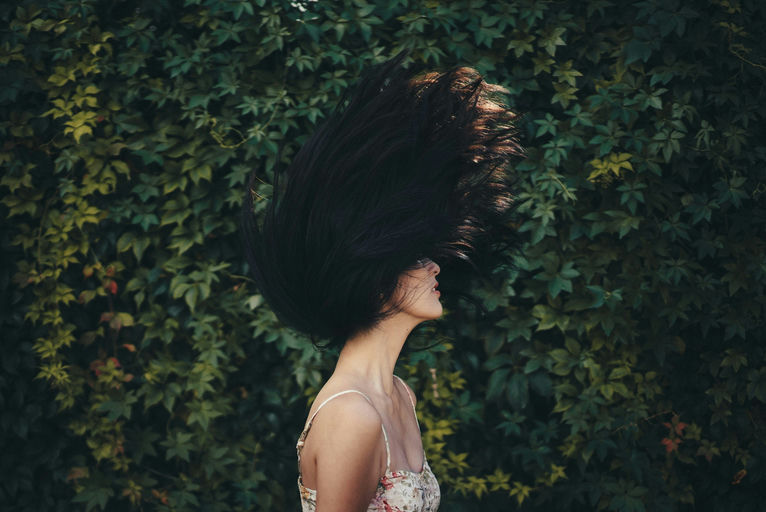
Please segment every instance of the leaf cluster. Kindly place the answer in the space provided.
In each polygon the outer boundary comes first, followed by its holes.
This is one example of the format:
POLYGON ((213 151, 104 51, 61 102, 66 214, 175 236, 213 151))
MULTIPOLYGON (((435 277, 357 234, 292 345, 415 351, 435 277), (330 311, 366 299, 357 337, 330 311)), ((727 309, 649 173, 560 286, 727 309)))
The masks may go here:
POLYGON ((284 165, 362 70, 407 48, 427 66, 471 65, 510 91, 509 102, 520 114, 526 158, 510 171, 519 175, 517 228, 525 243, 493 277, 465 283, 486 310, 452 302, 441 322, 419 330, 412 343, 434 348, 406 353, 400 372, 417 391, 425 448, 442 487, 444 510, 509 509, 614 510, 759 510, 758 490, 764 485, 766 409, 766 220, 765 45, 760 35, 766 13, 758 0, 660 1, 400 1, 164 0, 121 2, 98 0, 25 1, 0 6, 0 126, 2 281, 4 339, 0 385, 0 426, 3 442, 0 508, 11 510, 63 510, 72 505, 87 510, 297 510, 295 443, 311 398, 332 359, 280 324, 246 276, 237 230, 237 215, 249 171, 258 170, 257 197, 270 198, 275 167, 284 165))

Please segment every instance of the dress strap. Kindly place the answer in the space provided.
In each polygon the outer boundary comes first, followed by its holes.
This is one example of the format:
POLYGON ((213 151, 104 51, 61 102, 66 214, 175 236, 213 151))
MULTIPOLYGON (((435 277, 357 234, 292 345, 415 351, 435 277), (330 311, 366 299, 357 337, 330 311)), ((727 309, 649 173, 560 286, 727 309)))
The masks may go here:
POLYGON ((405 382, 399 377, 395 375, 394 376, 404 385, 405 391, 411 403, 413 410, 413 414, 414 414, 419 431, 420 431, 419 421, 418 420, 414 401, 409 391, 405 382))
MULTIPOLYGON (((312 424, 314 419, 321 409, 323 407, 330 401, 339 396, 349 393, 357 393, 361 395, 375 408, 373 403, 369 397, 361 391, 351 389, 336 393, 323 401, 307 421, 296 445, 298 460, 300 464, 300 453, 305 443, 305 439, 312 424)), ((386 472, 390 472, 390 451, 388 439, 386 431, 381 419, 381 428, 383 433, 386 449, 387 458, 386 463, 386 472)))

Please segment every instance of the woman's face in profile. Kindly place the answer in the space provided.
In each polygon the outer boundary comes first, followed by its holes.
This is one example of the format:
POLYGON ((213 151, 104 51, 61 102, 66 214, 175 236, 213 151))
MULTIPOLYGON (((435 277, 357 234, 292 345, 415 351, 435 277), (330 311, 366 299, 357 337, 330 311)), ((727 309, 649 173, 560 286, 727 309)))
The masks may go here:
POLYGON ((439 299, 440 293, 436 288, 438 284, 436 277, 440 270, 438 264, 427 258, 419 259, 416 268, 405 271, 399 277, 397 293, 404 294, 401 312, 423 320, 429 320, 438 318, 444 313, 439 299))

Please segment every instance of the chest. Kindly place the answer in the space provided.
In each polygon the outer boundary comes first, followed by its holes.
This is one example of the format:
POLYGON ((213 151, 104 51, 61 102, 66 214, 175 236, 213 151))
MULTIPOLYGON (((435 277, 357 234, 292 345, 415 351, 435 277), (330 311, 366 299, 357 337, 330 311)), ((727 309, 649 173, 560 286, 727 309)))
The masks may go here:
POLYGON ((391 460, 390 467, 394 469, 406 470, 418 472, 422 470, 425 458, 419 426, 410 408, 405 414, 397 414, 386 417, 383 422, 388 436, 391 460))

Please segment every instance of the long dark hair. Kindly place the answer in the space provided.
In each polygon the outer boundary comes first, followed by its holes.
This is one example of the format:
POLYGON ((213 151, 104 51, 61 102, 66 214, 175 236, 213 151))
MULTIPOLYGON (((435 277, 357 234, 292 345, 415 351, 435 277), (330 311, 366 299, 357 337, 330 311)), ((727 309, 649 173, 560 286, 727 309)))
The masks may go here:
POLYGON ((505 89, 485 82, 475 69, 457 66, 443 72, 416 73, 402 67, 407 51, 370 69, 352 91, 347 91, 327 120, 308 139, 285 170, 286 182, 280 197, 279 173, 275 172, 274 193, 259 229, 253 210, 253 172, 244 201, 241 226, 247 260, 258 288, 283 323, 309 335, 314 343, 323 338, 335 346, 399 310, 402 303, 390 304, 400 275, 425 255, 441 264, 453 260, 468 260, 476 242, 497 225, 513 204, 509 166, 512 157, 521 153, 514 125, 515 116, 498 97, 505 89))

